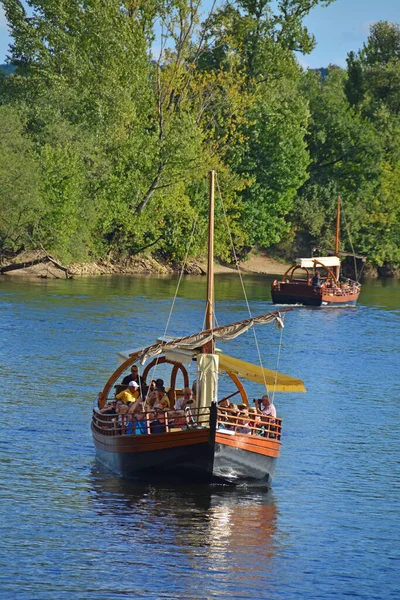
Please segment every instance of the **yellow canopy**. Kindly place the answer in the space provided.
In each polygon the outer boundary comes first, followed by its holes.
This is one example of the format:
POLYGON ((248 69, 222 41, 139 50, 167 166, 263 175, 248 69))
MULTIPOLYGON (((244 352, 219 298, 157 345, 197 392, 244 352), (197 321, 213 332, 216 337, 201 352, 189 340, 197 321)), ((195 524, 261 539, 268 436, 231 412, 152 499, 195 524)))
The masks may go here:
POLYGON ((306 392, 304 384, 302 380, 291 377, 244 361, 223 354, 219 354, 219 372, 224 371, 235 375, 258 383, 262 385, 266 384, 270 391, 283 392, 306 392))

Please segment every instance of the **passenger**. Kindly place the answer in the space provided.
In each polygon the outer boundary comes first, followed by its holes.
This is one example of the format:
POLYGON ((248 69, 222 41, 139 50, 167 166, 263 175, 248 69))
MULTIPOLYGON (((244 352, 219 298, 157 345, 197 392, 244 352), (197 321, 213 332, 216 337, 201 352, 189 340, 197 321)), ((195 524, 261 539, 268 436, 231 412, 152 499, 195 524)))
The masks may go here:
POLYGON ((272 403, 268 394, 264 394, 261 399, 261 403, 259 403, 257 407, 261 415, 268 416, 276 418, 276 409, 273 403, 272 403))
POLYGON ((218 402, 218 407, 222 409, 225 408, 229 407, 229 401, 226 397, 218 402))
POLYGON ((218 426, 223 429, 226 429, 226 427, 228 420, 228 414, 226 410, 225 409, 229 408, 229 400, 228 398, 224 398, 218 402, 218 426))
POLYGON ((148 388, 148 392, 153 391, 155 391, 157 387, 157 385, 156 380, 151 380, 150 384, 148 388))
POLYGON ((176 400, 174 405, 175 411, 170 413, 170 416, 173 420, 171 425, 175 428, 183 428, 187 423, 185 412, 185 408, 191 407, 193 403, 192 395, 192 391, 190 387, 185 387, 183 390, 183 396, 176 400))
MULTIPOLYGON (((275 423, 276 413, 276 409, 273 403, 271 402, 268 393, 262 397, 261 401, 261 405, 259 408, 259 412, 261 416, 261 423, 264 427, 267 432, 275 431, 277 429, 270 425, 275 423), (263 416, 268 418, 263 418, 263 416)), ((276 436, 271 433, 263 434, 273 438, 276 436)))
POLYGON ((128 410, 129 410, 128 406, 121 403, 116 410, 116 412, 118 415, 118 426, 121 430, 121 433, 125 433, 126 426, 128 421, 130 420, 128 416, 128 410))
POLYGON ((183 410, 187 404, 193 404, 192 393, 192 391, 190 387, 185 387, 183 390, 183 394, 181 398, 177 399, 175 403, 175 409, 178 410, 183 410))
POLYGON ((236 433, 244 434, 246 435, 250 435, 251 433, 251 428, 249 420, 249 414, 246 406, 246 409, 241 410, 238 415, 238 425, 236 428, 236 433))
POLYGON ((148 411, 152 410, 157 399, 157 395, 156 390, 152 391, 149 391, 145 400, 145 407, 147 411, 148 411))
POLYGON ((320 272, 316 269, 311 281, 311 285, 315 287, 320 287, 321 285, 321 281, 320 272))
POLYGON ((156 391, 156 399, 153 406, 152 410, 154 414, 150 424, 150 428, 152 433, 165 433, 166 429, 165 422, 165 412, 169 410, 170 406, 170 402, 165 390, 164 386, 159 386, 156 391))
POLYGON ((144 408, 144 403, 140 396, 137 401, 129 407, 129 420, 130 424, 128 428, 127 433, 145 434, 147 431, 146 414, 144 408))
POLYGON ((133 402, 130 402, 128 408, 129 415, 134 415, 138 413, 139 412, 143 412, 143 402, 140 396, 133 402))
POLYGON ((116 405, 117 401, 115 400, 113 400, 105 405, 102 409, 98 409, 101 414, 116 414, 116 405))
POLYGON ((251 407, 248 409, 249 417, 249 425, 251 429, 251 435, 255 435, 259 434, 260 422, 260 417, 257 413, 257 409, 255 407, 251 407))
POLYGON ((153 406, 154 410, 156 408, 161 410, 170 408, 170 402, 168 396, 166 395, 166 391, 164 386, 159 386, 161 387, 157 387, 156 394, 156 400, 153 406))
POLYGON ((135 402, 138 399, 139 395, 139 384, 134 380, 133 380, 129 382, 127 390, 124 390, 115 396, 117 400, 121 400, 125 403, 131 402, 135 402))
POLYGON ((237 417, 240 411, 239 410, 236 404, 232 403, 230 403, 228 408, 226 412, 227 412, 227 416, 225 426, 228 429, 235 430, 237 422, 237 417))
POLYGON ((136 365, 132 365, 131 369, 131 373, 123 378, 122 383, 122 385, 124 385, 128 386, 131 381, 136 381, 140 390, 141 395, 142 393, 142 389, 145 385, 146 387, 146 382, 144 378, 140 375, 139 374, 138 366, 136 365))

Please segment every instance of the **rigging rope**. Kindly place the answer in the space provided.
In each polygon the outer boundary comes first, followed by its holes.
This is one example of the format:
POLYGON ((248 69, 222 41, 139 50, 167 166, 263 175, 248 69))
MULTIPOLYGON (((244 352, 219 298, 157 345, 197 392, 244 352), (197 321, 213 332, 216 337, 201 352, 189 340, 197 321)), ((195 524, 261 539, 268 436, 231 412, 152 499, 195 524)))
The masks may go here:
POLYGON ((277 325, 280 329, 280 338, 278 350, 277 361, 276 369, 275 373, 274 384, 272 395, 272 404, 274 404, 274 400, 275 396, 277 381, 279 372, 280 352, 281 354, 282 341, 284 325, 284 321, 285 315, 283 315, 278 317, 277 321, 277 325))
MULTIPOLYGON (((172 302, 168 317, 164 331, 163 337, 166 337, 169 325, 176 300, 182 278, 187 261, 190 249, 192 244, 197 222, 197 218, 193 221, 193 226, 190 239, 188 244, 187 249, 178 280, 174 296, 172 302)), ((152 379, 155 379, 156 371, 158 364, 158 360, 154 366, 153 371, 153 375, 152 379)))
MULTIPOLYGON (((341 206, 343 217, 343 219, 347 233, 347 234, 351 248, 353 255, 354 264, 355 278, 356 281, 360 281, 357 272, 357 267, 354 249, 348 225, 346 218, 345 212, 344 210, 343 201, 341 202, 341 206)), ((360 275, 361 277, 361 272, 360 275)))

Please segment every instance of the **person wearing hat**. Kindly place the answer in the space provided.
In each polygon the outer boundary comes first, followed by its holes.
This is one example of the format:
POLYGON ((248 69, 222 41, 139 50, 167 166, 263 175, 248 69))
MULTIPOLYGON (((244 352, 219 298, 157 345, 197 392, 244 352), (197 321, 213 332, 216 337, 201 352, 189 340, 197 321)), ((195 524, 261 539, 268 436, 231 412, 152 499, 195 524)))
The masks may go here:
POLYGON ((139 384, 134 380, 129 382, 127 389, 122 391, 116 395, 116 400, 122 400, 125 404, 127 403, 134 402, 138 399, 139 395, 139 384))

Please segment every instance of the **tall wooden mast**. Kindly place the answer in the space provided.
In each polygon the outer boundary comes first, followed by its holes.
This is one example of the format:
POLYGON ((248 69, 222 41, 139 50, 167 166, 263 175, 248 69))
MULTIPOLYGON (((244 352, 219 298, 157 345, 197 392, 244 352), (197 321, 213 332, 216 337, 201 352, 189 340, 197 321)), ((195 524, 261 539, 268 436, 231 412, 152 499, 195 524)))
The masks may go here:
POLYGON ((209 214, 208 237, 208 255, 207 278, 207 300, 205 325, 206 329, 213 329, 213 318, 214 308, 213 304, 214 296, 214 199, 215 177, 215 172, 213 169, 209 174, 209 214))
MULTIPOLYGON (((341 199, 338 195, 337 208, 336 230, 335 247, 335 255, 339 257, 339 249, 340 227, 340 219, 341 199)), ((335 267, 335 275, 337 280, 339 279, 340 271, 340 267, 335 267)))

